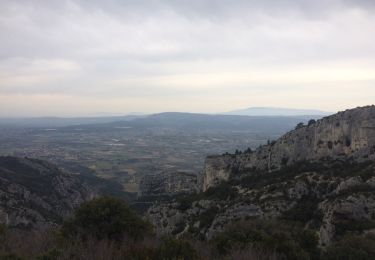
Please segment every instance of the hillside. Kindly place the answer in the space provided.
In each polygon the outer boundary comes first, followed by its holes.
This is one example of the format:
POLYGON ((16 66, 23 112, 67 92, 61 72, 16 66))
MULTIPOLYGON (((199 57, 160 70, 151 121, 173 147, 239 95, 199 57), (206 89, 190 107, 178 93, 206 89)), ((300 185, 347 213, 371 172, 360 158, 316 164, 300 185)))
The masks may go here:
POLYGON ((375 105, 348 110, 317 120, 310 120, 307 125, 298 125, 295 130, 289 132, 278 139, 258 148, 253 152, 234 155, 228 155, 210 156, 206 158, 203 188, 205 190, 209 187, 214 185, 222 180, 227 180, 232 173, 254 169, 265 170, 270 171, 278 169, 286 165, 292 165, 297 162, 305 160, 310 161, 325 158, 342 159, 353 158, 359 161, 375 159, 375 105))
POLYGON ((0 222, 10 227, 23 228, 39 228, 52 226, 60 222, 65 218, 69 216, 81 203, 92 199, 101 194, 111 194, 123 197, 116 185, 109 182, 87 174, 81 175, 68 174, 61 171, 53 165, 45 161, 27 158, 5 157, 0 157, 0 222))
POLYGON ((312 230, 317 235, 321 246, 326 246, 351 234, 359 235, 375 231, 375 115, 375 107, 371 106, 345 111, 310 123, 286 134, 279 139, 252 152, 207 157, 204 174, 203 193, 177 198, 170 201, 156 204, 148 210, 148 215, 160 234, 173 234, 179 236, 188 234, 205 239, 210 239, 236 222, 258 219, 274 219, 296 223, 312 230))

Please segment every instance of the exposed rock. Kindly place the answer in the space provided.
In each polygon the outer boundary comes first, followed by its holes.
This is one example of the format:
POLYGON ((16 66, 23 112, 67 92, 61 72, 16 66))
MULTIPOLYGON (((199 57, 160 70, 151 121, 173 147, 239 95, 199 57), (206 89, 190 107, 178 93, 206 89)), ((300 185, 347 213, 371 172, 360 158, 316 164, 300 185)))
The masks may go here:
POLYGON ((151 196, 170 195, 174 195, 184 193, 190 193, 197 192, 199 188, 197 183, 198 179, 196 174, 184 172, 179 172, 172 171, 170 172, 158 172, 153 175, 148 175, 143 178, 140 184, 140 196, 151 196))
POLYGON ((344 111, 328 117, 326 117, 306 126, 300 127, 286 134, 277 140, 267 145, 261 146, 255 151, 251 153, 232 155, 225 155, 211 156, 207 157, 204 168, 203 187, 203 191, 223 181, 227 180, 239 171, 243 171, 254 169, 273 171, 279 169, 283 166, 288 165, 292 165, 297 162, 307 160, 318 160, 329 157, 334 159, 341 158, 352 158, 359 161, 375 159, 375 106, 368 106, 344 111))
POLYGON ((79 206, 82 202, 92 199, 98 194, 97 190, 79 178, 75 175, 63 173, 54 166, 46 162, 39 160, 25 158, 5 157, 0 157, 0 223, 3 223, 12 228, 41 228, 55 225, 71 214, 73 210, 79 206))
MULTIPOLYGON (((257 218, 284 218, 302 222, 316 230, 322 246, 330 244, 339 234, 336 227, 340 227, 349 220, 355 221, 375 221, 375 191, 375 187, 370 185, 375 175, 375 162, 368 162, 358 163, 354 162, 324 161, 310 165, 302 164, 285 168, 281 171, 276 171, 272 173, 260 173, 249 182, 245 179, 233 180, 226 190, 219 186, 199 195, 191 196, 190 206, 186 206, 186 202, 175 200, 169 203, 155 204, 148 212, 148 218, 156 226, 159 233, 177 235, 188 231, 197 234, 202 238, 209 239, 222 230, 229 224, 236 221, 257 218), (235 188, 237 195, 231 198, 230 187, 235 188), (222 199, 225 192, 229 193, 227 199, 222 199), (306 168, 312 169, 306 172, 306 168), (181 222, 188 226, 182 226, 181 222)), ((375 222, 373 226, 369 225, 368 229, 375 228, 375 222)))

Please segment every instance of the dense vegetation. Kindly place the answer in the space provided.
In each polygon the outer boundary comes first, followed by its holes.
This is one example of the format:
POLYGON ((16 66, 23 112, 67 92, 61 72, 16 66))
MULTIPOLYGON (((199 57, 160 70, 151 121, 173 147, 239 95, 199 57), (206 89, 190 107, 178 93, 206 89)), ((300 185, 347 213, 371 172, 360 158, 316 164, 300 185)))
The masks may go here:
POLYGON ((346 236, 338 242, 323 250, 319 249, 316 233, 312 230, 304 228, 298 221, 284 220, 252 220, 235 223, 219 234, 210 241, 199 242, 186 236, 178 239, 171 237, 158 237, 152 233, 151 225, 143 220, 135 213, 121 200, 113 198, 105 197, 85 203, 77 210, 72 218, 68 220, 59 228, 52 230, 37 231, 7 230, 5 226, 0 226, 0 259, 36 259, 41 260, 64 259, 164 259, 283 259, 322 259, 326 260, 351 259, 361 260, 374 259, 375 255, 375 237, 370 235, 362 236, 346 236))

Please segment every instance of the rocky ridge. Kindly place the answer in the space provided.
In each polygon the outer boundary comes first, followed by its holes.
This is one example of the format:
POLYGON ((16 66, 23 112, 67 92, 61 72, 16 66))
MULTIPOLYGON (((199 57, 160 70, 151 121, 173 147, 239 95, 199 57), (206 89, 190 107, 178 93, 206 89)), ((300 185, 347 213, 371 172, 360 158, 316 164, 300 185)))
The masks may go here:
POLYGON ((82 202, 90 200, 98 195, 98 190, 75 175, 62 172, 52 164, 39 160, 26 158, 6 157, 0 157, 0 224, 4 224, 12 228, 40 228, 49 227, 61 222, 65 218, 69 216, 82 202))
POLYGON ((297 222, 316 232, 321 246, 326 246, 348 234, 375 233, 375 106, 369 106, 342 112, 310 123, 286 134, 279 139, 250 153, 233 155, 211 156, 206 159, 203 186, 203 192, 194 195, 179 197, 167 202, 156 203, 148 211, 147 216, 157 229, 158 233, 179 236, 189 234, 204 239, 210 239, 223 230, 232 223, 254 219, 278 219, 297 222))
POLYGON ((277 140, 258 148, 255 152, 233 155, 227 155, 207 156, 205 164, 203 178, 203 190, 216 185, 224 180, 228 180, 230 176, 239 171, 244 171, 254 169, 273 171, 279 169, 283 166, 292 165, 297 162, 305 160, 317 160, 328 157, 331 158, 353 158, 358 161, 369 160, 375 160, 375 105, 347 110, 319 120, 311 120, 308 125, 303 126, 299 126, 294 130, 287 133, 277 140))

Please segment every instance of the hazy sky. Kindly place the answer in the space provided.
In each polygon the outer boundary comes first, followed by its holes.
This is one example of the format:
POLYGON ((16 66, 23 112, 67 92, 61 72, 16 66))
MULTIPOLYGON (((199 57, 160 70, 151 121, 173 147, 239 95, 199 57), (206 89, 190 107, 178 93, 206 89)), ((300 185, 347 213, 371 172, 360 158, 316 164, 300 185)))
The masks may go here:
POLYGON ((55 115, 59 116, 92 115, 101 112, 125 113, 132 112, 186 111, 197 112, 219 112, 253 106, 275 106, 301 108, 313 108, 331 111, 375 103, 375 0, 369 0, 218 0, 177 0, 173 1, 141 0, 128 1, 100 0, 74 1, 0 0, 0 116, 36 116, 55 115))

